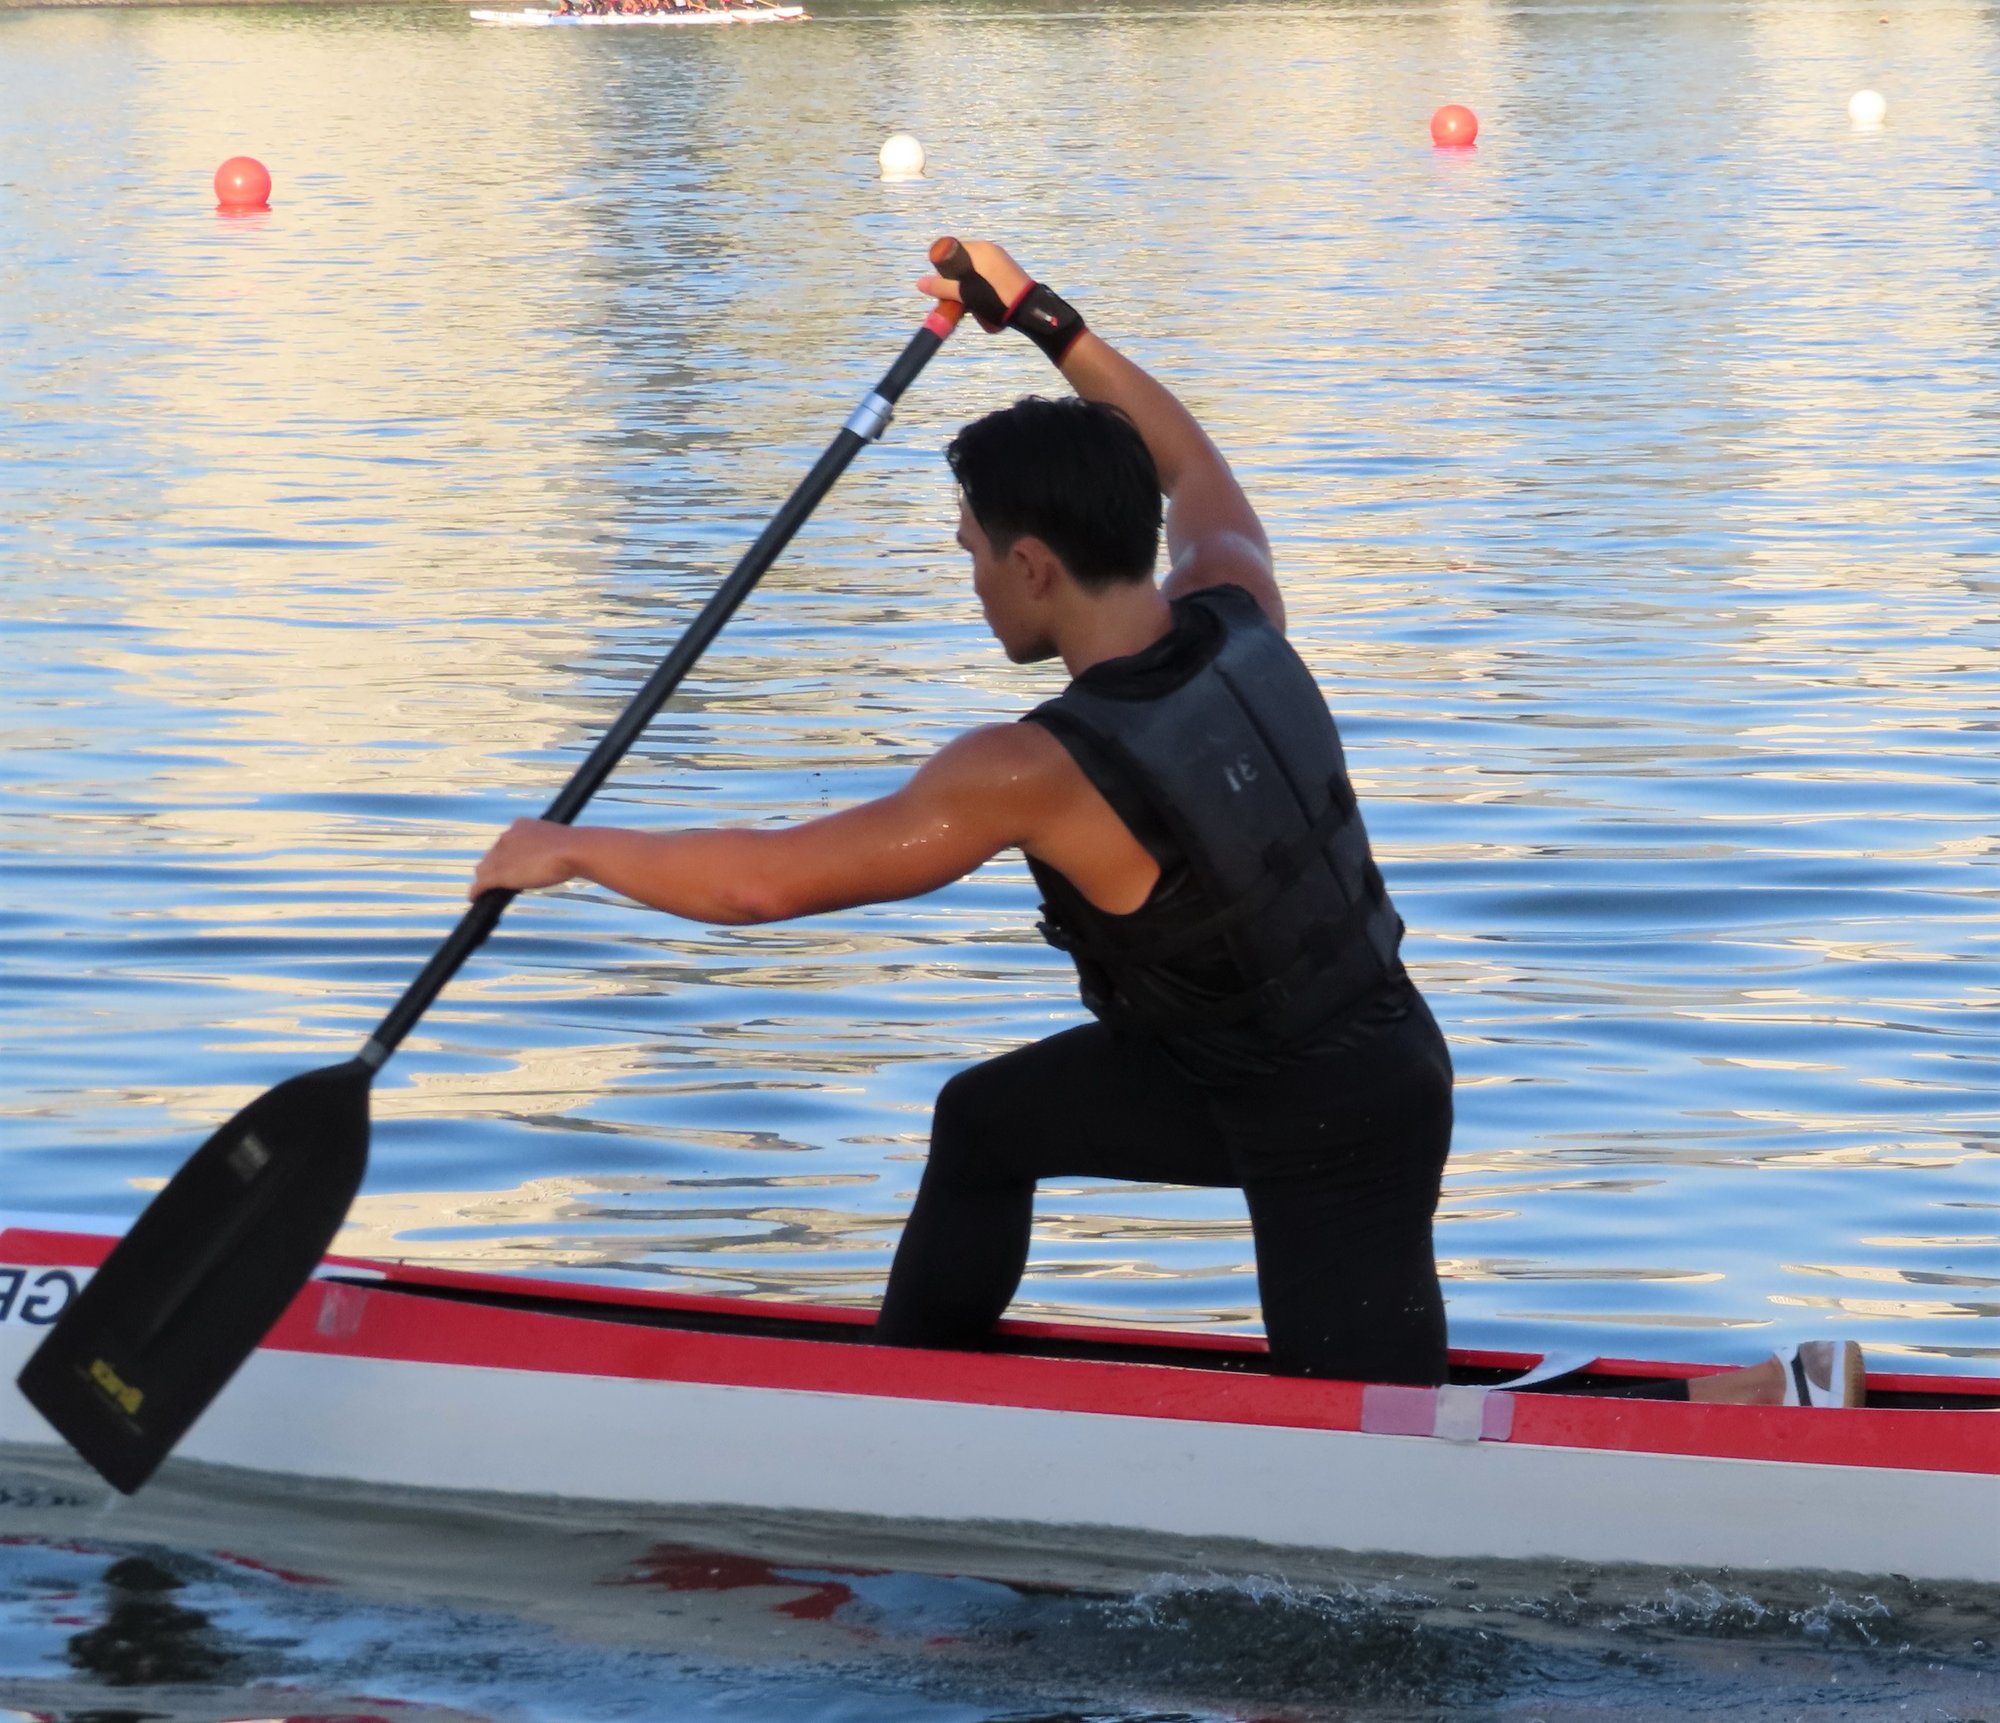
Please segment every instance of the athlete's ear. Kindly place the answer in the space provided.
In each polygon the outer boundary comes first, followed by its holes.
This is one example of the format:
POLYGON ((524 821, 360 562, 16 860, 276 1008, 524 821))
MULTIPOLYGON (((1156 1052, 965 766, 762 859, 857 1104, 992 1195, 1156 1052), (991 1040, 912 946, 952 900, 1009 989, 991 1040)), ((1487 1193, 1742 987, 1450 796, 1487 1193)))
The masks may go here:
POLYGON ((1030 534, 1024 534, 1015 540, 1009 554, 1028 596, 1039 602, 1046 602, 1055 591, 1059 582, 1068 578, 1067 571, 1059 558, 1046 542, 1030 534))

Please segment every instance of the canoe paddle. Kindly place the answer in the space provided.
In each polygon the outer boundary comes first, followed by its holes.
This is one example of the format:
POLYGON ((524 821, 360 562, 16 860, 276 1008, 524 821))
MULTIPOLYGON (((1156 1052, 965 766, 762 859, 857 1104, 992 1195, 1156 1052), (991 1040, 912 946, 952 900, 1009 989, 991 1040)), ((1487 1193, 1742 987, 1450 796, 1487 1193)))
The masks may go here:
MULTIPOLYGON (((488 938, 516 894, 499 888, 481 894, 353 1059, 291 1078, 254 1100, 206 1141, 153 1199, 34 1353, 18 1378, 24 1395, 93 1468, 122 1493, 138 1490, 239 1368, 312 1275, 348 1210, 366 1168, 372 1079, 467 959, 488 938)), ((897 402, 955 326, 963 307, 940 302, 542 817, 571 824, 860 450, 881 435, 897 402)))

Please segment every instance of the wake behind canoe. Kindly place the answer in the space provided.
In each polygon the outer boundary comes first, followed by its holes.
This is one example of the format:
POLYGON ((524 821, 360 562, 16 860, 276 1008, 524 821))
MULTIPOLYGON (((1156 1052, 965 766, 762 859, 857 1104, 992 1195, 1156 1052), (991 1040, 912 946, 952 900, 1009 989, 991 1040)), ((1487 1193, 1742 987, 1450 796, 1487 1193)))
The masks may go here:
MULTIPOLYGON (((1546 1558, 1759 1570, 1810 1569, 2000 1584, 2000 1378, 1870 1374, 1863 1408, 1830 1410, 1604 1398, 1591 1385, 1701 1375, 1696 1365, 1601 1360, 1575 1392, 1516 1392, 1497 1386, 1534 1364, 1533 1357, 1456 1352, 1450 1387, 1418 1390, 1271 1375, 1259 1341, 1007 1322, 990 1351, 930 1352, 873 1346, 867 1313, 331 1259, 180 1448, 188 1458, 313 1479, 675 1506, 722 1506, 955 1522, 1115 1527, 1126 1533, 1225 1538, 1322 1552, 1376 1551, 1452 1559, 1546 1558)), ((57 1232, 29 1222, 0 1230, 0 1365, 11 1378, 112 1244, 111 1232, 57 1232)), ((0 1399, 0 1441, 49 1445, 59 1439, 10 1385, 0 1399)))

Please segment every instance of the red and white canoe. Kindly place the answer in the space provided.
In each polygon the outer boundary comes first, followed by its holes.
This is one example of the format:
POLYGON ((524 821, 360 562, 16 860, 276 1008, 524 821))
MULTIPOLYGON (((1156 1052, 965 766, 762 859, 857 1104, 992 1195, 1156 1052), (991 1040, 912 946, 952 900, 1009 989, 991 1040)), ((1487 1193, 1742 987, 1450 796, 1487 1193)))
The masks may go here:
MULTIPOLYGON (((1448 1559, 1556 1558, 1750 1570, 1820 1570, 2000 1584, 2000 1379, 1869 1374, 1867 1406, 1853 1410, 1746 1408, 1495 1388, 1537 1363, 1531 1356, 1454 1353, 1454 1385, 1435 1391, 1280 1378, 1263 1371, 1260 1341, 1009 1322, 990 1353, 906 1352, 869 1345, 866 1313, 331 1259, 179 1450, 188 1458, 307 1478, 680 1507, 743 1507, 948 1522, 1056 1525, 1448 1559)), ((112 1243, 109 1235, 0 1223, 0 1441, 46 1445, 59 1440, 12 1386, 12 1377, 112 1243)), ((1699 1376, 1702 1366, 1603 1360, 1592 1369, 1606 1380, 1699 1376)))

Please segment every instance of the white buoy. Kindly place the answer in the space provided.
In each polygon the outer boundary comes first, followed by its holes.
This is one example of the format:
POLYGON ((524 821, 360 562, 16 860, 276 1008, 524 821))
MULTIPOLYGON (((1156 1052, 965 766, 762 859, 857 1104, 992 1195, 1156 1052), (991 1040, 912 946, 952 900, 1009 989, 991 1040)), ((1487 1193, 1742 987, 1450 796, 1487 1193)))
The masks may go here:
POLYGON ((1854 93, 1848 104, 1850 119, 1856 127, 1866 129, 1878 127, 1883 123, 1887 106, 1885 98, 1873 89, 1863 89, 1854 93))
POLYGON ((927 159, 923 146, 915 136, 905 132, 893 134, 882 144, 878 157, 882 178, 890 180, 902 180, 923 177, 927 159))

